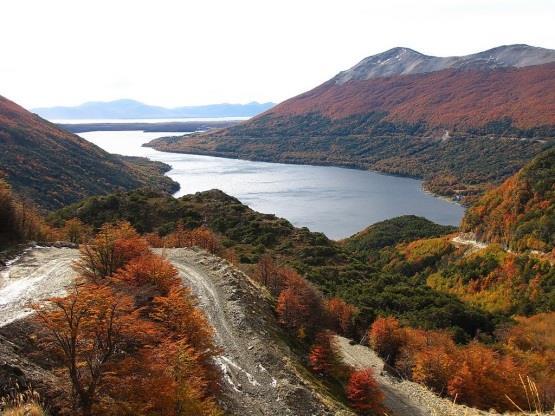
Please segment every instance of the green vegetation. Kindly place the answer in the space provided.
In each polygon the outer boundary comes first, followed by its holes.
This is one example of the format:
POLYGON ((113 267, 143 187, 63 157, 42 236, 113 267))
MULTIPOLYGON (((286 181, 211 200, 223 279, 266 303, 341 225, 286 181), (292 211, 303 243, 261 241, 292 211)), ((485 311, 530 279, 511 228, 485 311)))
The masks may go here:
MULTIPOLYGON (((178 199, 153 191, 140 190, 90 198, 51 214, 50 221, 55 225, 61 226, 67 219, 76 218, 97 228, 107 221, 127 220, 142 233, 154 232, 164 236, 175 230, 179 222, 189 229, 205 225, 220 236, 222 245, 233 251, 241 267, 248 272, 254 272, 255 264, 266 254, 271 255, 278 264, 292 267, 321 289, 328 296, 340 295, 348 302, 360 308, 359 327, 363 329, 379 314, 395 314, 413 325, 428 328, 454 328, 456 332, 466 334, 462 338, 474 335, 477 329, 488 332, 493 329, 491 317, 472 307, 468 307, 454 296, 436 291, 426 286, 426 279, 415 279, 394 271, 384 271, 353 253, 342 243, 334 242, 321 233, 314 233, 305 228, 295 228, 287 221, 271 215, 257 213, 241 203, 236 199, 216 190, 189 195, 178 199)), ((431 234, 451 231, 449 227, 444 228, 409 217, 406 221, 412 224, 422 222, 431 234)), ((410 233, 399 232, 399 238, 409 238, 410 233)), ((386 245, 375 236, 374 245, 386 245)), ((392 220, 394 227, 404 220, 392 220)))
POLYGON ((456 231, 456 227, 439 225, 422 217, 411 215, 406 215, 373 224, 364 230, 350 237, 344 241, 345 246, 351 251, 363 255, 367 255, 387 246, 394 245, 398 243, 411 241, 423 238, 438 237, 456 231))
POLYGON ((555 310, 555 267, 548 261, 525 254, 506 253, 499 246, 493 245, 470 255, 445 257, 440 260, 444 263, 435 272, 428 274, 426 279, 429 286, 437 290, 455 295, 467 303, 493 313, 501 313, 508 316, 517 314, 526 316, 555 310))
POLYGON ((387 173, 423 178, 427 189, 443 196, 462 198, 467 204, 471 202, 486 189, 489 184, 497 184, 512 175, 534 156, 553 144, 551 130, 545 132, 540 129, 522 130, 496 127, 494 131, 502 131, 504 134, 487 134, 493 127, 484 130, 451 132, 452 137, 444 136, 446 130, 431 130, 422 122, 415 123, 395 122, 386 120, 387 113, 372 112, 365 114, 333 119, 314 113, 291 116, 278 116, 264 115, 220 132, 190 135, 177 138, 163 138, 152 141, 150 145, 158 150, 277 162, 329 165, 375 170, 387 173))

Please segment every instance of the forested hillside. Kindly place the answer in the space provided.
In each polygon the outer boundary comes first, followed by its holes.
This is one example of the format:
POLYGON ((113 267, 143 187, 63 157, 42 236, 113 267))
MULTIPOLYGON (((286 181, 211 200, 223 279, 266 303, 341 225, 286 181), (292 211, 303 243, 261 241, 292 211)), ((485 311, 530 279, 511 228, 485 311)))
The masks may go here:
MULTIPOLYGON (((340 294, 348 301, 360 308, 360 326, 364 327, 380 314, 392 314, 405 318, 415 325, 433 328, 456 327, 462 333, 472 336, 477 330, 490 331, 493 327, 490 317, 473 308, 469 308, 452 296, 443 294, 428 288, 424 282, 415 282, 400 273, 381 273, 379 269, 353 253, 343 245, 328 239, 324 234, 311 232, 305 228, 295 228, 287 221, 271 215, 257 213, 221 191, 214 190, 185 196, 177 199, 154 192, 138 191, 91 198, 65 208, 52 215, 50 219, 53 224, 61 226, 67 219, 76 218, 97 228, 106 221, 127 220, 141 232, 164 236, 173 233, 180 225, 190 230, 200 226, 206 226, 221 238, 220 254, 236 261, 249 273, 254 273, 257 263, 267 254, 278 264, 294 268, 329 296, 340 294)), ((451 229, 433 224, 428 232, 443 234, 451 229)))
POLYGON ((500 186, 490 191, 465 213, 462 223, 462 230, 474 232, 480 240, 499 243, 506 247, 519 251, 530 249, 548 252, 554 249, 555 241, 555 149, 550 149, 536 158, 515 175, 507 180, 500 186))
POLYGON ((158 189, 176 190, 177 184, 162 174, 170 168, 163 164, 142 159, 136 160, 109 154, 98 147, 75 135, 67 132, 31 113, 0 95, 0 173, 21 197, 32 201, 42 208, 47 209, 57 208, 95 194, 104 194, 120 190, 128 190, 144 186, 154 186, 158 189))

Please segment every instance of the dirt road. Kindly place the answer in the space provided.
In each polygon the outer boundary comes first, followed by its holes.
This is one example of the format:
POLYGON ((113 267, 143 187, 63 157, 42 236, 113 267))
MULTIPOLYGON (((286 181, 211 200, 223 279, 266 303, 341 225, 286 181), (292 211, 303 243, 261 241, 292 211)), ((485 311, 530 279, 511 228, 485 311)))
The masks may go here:
MULTIPOLYGON (((317 391, 309 380, 301 376, 299 365, 279 336, 279 331, 270 303, 244 274, 230 266, 226 261, 202 251, 186 249, 155 250, 169 259, 179 271, 185 285, 192 288, 215 330, 217 343, 223 348, 223 354, 216 360, 225 376, 221 404, 230 414, 245 416, 265 415, 272 416, 290 415, 301 416, 324 415, 353 415, 340 405, 317 391)), ((73 261, 78 258, 78 250, 63 248, 34 248, 27 251, 0 272, 0 327, 24 317, 32 312, 27 305, 64 293, 65 288, 72 283, 75 273, 71 266, 73 261)))
POLYGON ((24 251, 19 257, 9 262, 8 267, 0 271, 0 327, 27 316, 32 312, 28 305, 34 302, 62 294, 66 286, 70 284, 75 273, 71 267, 72 262, 78 258, 78 250, 68 248, 36 247, 24 251))
POLYGON ((225 390, 227 408, 235 415, 314 415, 349 414, 315 393, 297 373, 291 356, 277 335, 278 331, 271 306, 260 294, 260 290, 254 286, 244 274, 230 266, 226 261, 201 251, 178 249, 167 249, 159 252, 168 258, 178 269, 186 285, 190 286, 199 298, 199 302, 215 329, 217 342, 223 347, 224 353, 218 360, 226 381, 225 390))
POLYGON ((424 387, 416 383, 396 378, 384 371, 384 363, 373 350, 365 346, 357 344, 351 344, 349 339, 337 336, 336 339, 343 361, 347 364, 359 369, 372 368, 377 381, 384 395, 384 404, 391 412, 390 416, 477 416, 494 415, 498 413, 490 413, 454 404, 449 400, 438 396, 424 387))

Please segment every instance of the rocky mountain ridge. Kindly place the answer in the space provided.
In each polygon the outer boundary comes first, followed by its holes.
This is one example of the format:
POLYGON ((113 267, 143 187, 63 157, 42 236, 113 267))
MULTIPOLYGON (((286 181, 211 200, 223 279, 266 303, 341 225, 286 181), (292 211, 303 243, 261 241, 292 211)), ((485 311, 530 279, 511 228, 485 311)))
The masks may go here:
POLYGON ((523 44, 505 45, 469 55, 459 56, 440 57, 426 55, 406 47, 397 47, 381 53, 367 57, 351 68, 338 74, 333 80, 338 84, 343 84, 352 80, 365 80, 382 77, 428 73, 448 69, 492 69, 512 67, 518 68, 555 62, 555 50, 530 46, 523 44))

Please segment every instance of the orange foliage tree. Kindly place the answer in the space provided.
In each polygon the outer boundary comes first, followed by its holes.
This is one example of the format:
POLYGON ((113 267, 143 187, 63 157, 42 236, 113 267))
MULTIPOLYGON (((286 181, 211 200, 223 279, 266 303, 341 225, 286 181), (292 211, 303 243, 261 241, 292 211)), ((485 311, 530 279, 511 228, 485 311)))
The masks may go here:
POLYGON ((314 344, 312 346, 309 353, 309 362, 312 370, 317 373, 325 375, 330 375, 334 367, 339 361, 331 332, 323 331, 316 335, 314 344))
POLYGON ((72 243, 80 244, 88 240, 92 234, 92 229, 89 225, 85 224, 77 218, 73 218, 66 221, 60 231, 61 237, 66 240, 72 243))
POLYGON ((341 299, 336 297, 329 299, 325 302, 325 306, 330 322, 331 329, 332 329, 341 334, 346 336, 350 335, 354 327, 354 319, 358 312, 356 307, 347 303, 341 299))
POLYGON ((405 341, 404 329, 400 328, 399 321, 393 317, 379 317, 372 324, 368 334, 368 338, 372 347, 377 353, 381 357, 390 365, 394 365, 405 341))
POLYGON ((97 400, 98 389, 108 365, 121 349, 126 337, 132 337, 145 331, 145 327, 138 328, 141 322, 138 318, 138 311, 134 310, 131 297, 120 294, 116 295, 110 287, 103 285, 86 284, 81 286, 75 285, 67 297, 50 299, 48 308, 35 307, 37 321, 46 329, 45 343, 47 347, 59 353, 68 372, 79 407, 84 415, 92 415, 94 406, 97 400))
POLYGON ((527 370, 518 366, 510 356, 502 356, 486 346, 474 342, 465 348, 461 348, 459 367, 448 385, 449 394, 453 397, 458 397, 463 402, 471 406, 484 409, 493 408, 499 411, 516 410, 513 402, 522 408, 527 408, 527 399, 520 378, 527 370))
POLYGON ((289 271, 286 277, 285 283, 285 289, 281 291, 278 298, 276 309, 280 323, 294 333, 301 339, 308 335, 312 335, 321 325, 321 318, 323 315, 323 308, 321 294, 303 278, 295 272, 289 271))
POLYGON ((172 247, 176 248, 183 247, 199 247, 209 252, 214 254, 221 251, 221 244, 216 234, 206 227, 202 226, 191 230, 185 228, 182 220, 177 221, 175 230, 171 233, 161 238, 158 234, 148 234, 146 237, 151 245, 154 247, 172 247))
POLYGON ((13 194, 11 188, 7 182, 0 177, 0 248, 4 245, 30 240, 49 241, 55 239, 55 230, 48 226, 35 208, 30 204, 13 194))
POLYGON ((365 369, 361 370, 357 370, 352 372, 346 387, 346 394, 352 408, 353 408, 362 414, 371 414, 379 412, 382 410, 383 393, 380 390, 371 369, 365 369))
POLYGON ((271 281, 273 280, 273 276, 277 273, 277 268, 271 256, 267 254, 262 256, 257 264, 257 269, 255 273, 256 279, 266 287, 270 287, 271 281))
POLYGON ((121 222, 114 224, 103 225, 95 237, 88 244, 81 246, 81 258, 76 264, 77 270, 85 277, 95 280, 110 276, 132 259, 148 253, 149 251, 148 244, 146 240, 140 236, 128 222, 121 222))
POLYGON ((529 369, 532 380, 538 388, 538 394, 539 406, 534 406, 534 412, 540 406, 546 409, 555 408, 555 312, 536 314, 531 317, 516 317, 517 324, 500 334, 504 351, 515 359, 517 363, 524 365, 529 369))

